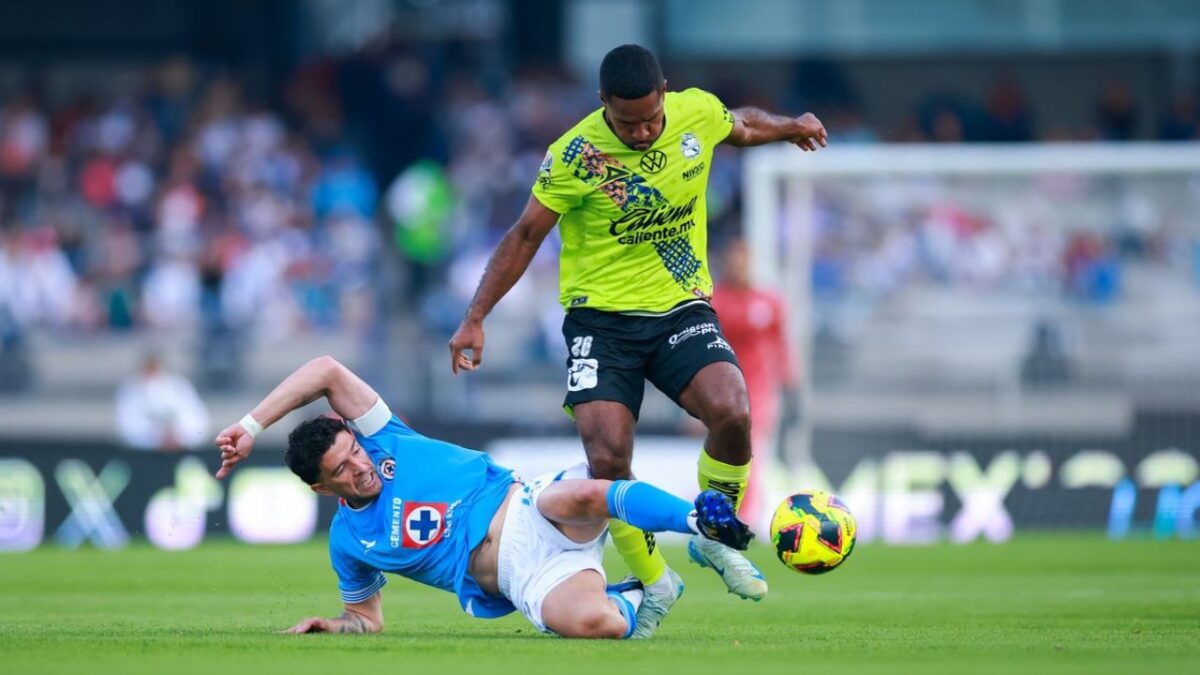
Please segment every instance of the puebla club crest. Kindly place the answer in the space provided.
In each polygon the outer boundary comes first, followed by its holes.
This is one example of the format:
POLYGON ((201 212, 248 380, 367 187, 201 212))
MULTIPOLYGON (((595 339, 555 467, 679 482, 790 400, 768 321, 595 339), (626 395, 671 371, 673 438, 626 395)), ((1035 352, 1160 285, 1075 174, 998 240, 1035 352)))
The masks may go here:
POLYGON ((681 152, 686 159, 693 159, 699 156, 703 150, 700 142, 692 133, 684 133, 681 138, 681 152))

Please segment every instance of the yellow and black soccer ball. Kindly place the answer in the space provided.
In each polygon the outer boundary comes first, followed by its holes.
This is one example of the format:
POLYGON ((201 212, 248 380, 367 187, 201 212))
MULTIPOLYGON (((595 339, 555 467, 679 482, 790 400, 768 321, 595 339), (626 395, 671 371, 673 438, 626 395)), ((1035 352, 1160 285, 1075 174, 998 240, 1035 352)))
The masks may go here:
POLYGON ((849 557, 855 545, 856 531, 855 519, 843 502, 837 497, 824 491, 810 490, 794 494, 785 499, 776 510, 771 521, 771 541, 780 560, 789 568, 808 574, 821 574, 833 570, 849 557))

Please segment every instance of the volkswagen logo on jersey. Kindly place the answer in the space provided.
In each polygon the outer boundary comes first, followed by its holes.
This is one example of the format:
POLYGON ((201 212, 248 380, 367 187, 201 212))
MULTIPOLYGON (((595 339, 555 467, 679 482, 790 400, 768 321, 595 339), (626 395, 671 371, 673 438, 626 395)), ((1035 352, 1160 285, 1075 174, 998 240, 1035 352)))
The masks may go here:
POLYGON ((378 470, 382 477, 387 480, 393 480, 395 473, 395 461, 391 458, 386 458, 379 463, 378 470))
POLYGON ((407 548, 418 549, 427 547, 439 541, 444 533, 445 527, 447 503, 438 503, 405 502, 403 512, 402 547, 407 548))
POLYGON ((656 174, 663 170, 667 162, 666 154, 658 150, 653 150, 644 154, 639 163, 642 170, 652 174, 656 174))
POLYGON ((686 159, 693 159, 700 155, 702 148, 700 141, 692 133, 684 133, 681 138, 681 152, 686 159))

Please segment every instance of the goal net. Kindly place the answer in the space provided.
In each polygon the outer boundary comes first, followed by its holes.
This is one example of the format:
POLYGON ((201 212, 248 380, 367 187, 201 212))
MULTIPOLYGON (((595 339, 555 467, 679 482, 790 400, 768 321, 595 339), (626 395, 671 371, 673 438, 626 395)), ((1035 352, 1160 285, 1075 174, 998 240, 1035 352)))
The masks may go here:
POLYGON ((859 146, 806 154, 785 146, 755 149, 745 163, 745 232, 754 256, 757 282, 781 292, 789 308, 792 341, 804 366, 803 394, 778 433, 767 503, 804 486, 839 491, 856 514, 862 539, 902 543, 1007 539, 1016 530, 1069 527, 1102 530, 1113 536, 1196 537, 1200 524, 1200 146, 1127 143, 1123 145, 935 146, 859 146))

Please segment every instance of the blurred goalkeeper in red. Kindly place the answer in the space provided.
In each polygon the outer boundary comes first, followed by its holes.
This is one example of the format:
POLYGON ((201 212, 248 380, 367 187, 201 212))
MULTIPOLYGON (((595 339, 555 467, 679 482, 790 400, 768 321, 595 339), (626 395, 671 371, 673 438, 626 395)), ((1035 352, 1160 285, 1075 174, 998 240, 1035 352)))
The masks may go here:
POLYGON ((712 303, 728 341, 737 355, 747 386, 750 404, 753 455, 759 460, 752 464, 748 484, 741 508, 743 519, 755 526, 764 522, 763 477, 769 469, 784 407, 784 392, 794 392, 800 384, 799 367, 787 339, 787 310, 782 298, 771 290, 754 286, 751 279, 751 259, 746 241, 739 239, 731 242, 724 252, 721 280, 715 285, 712 303))

